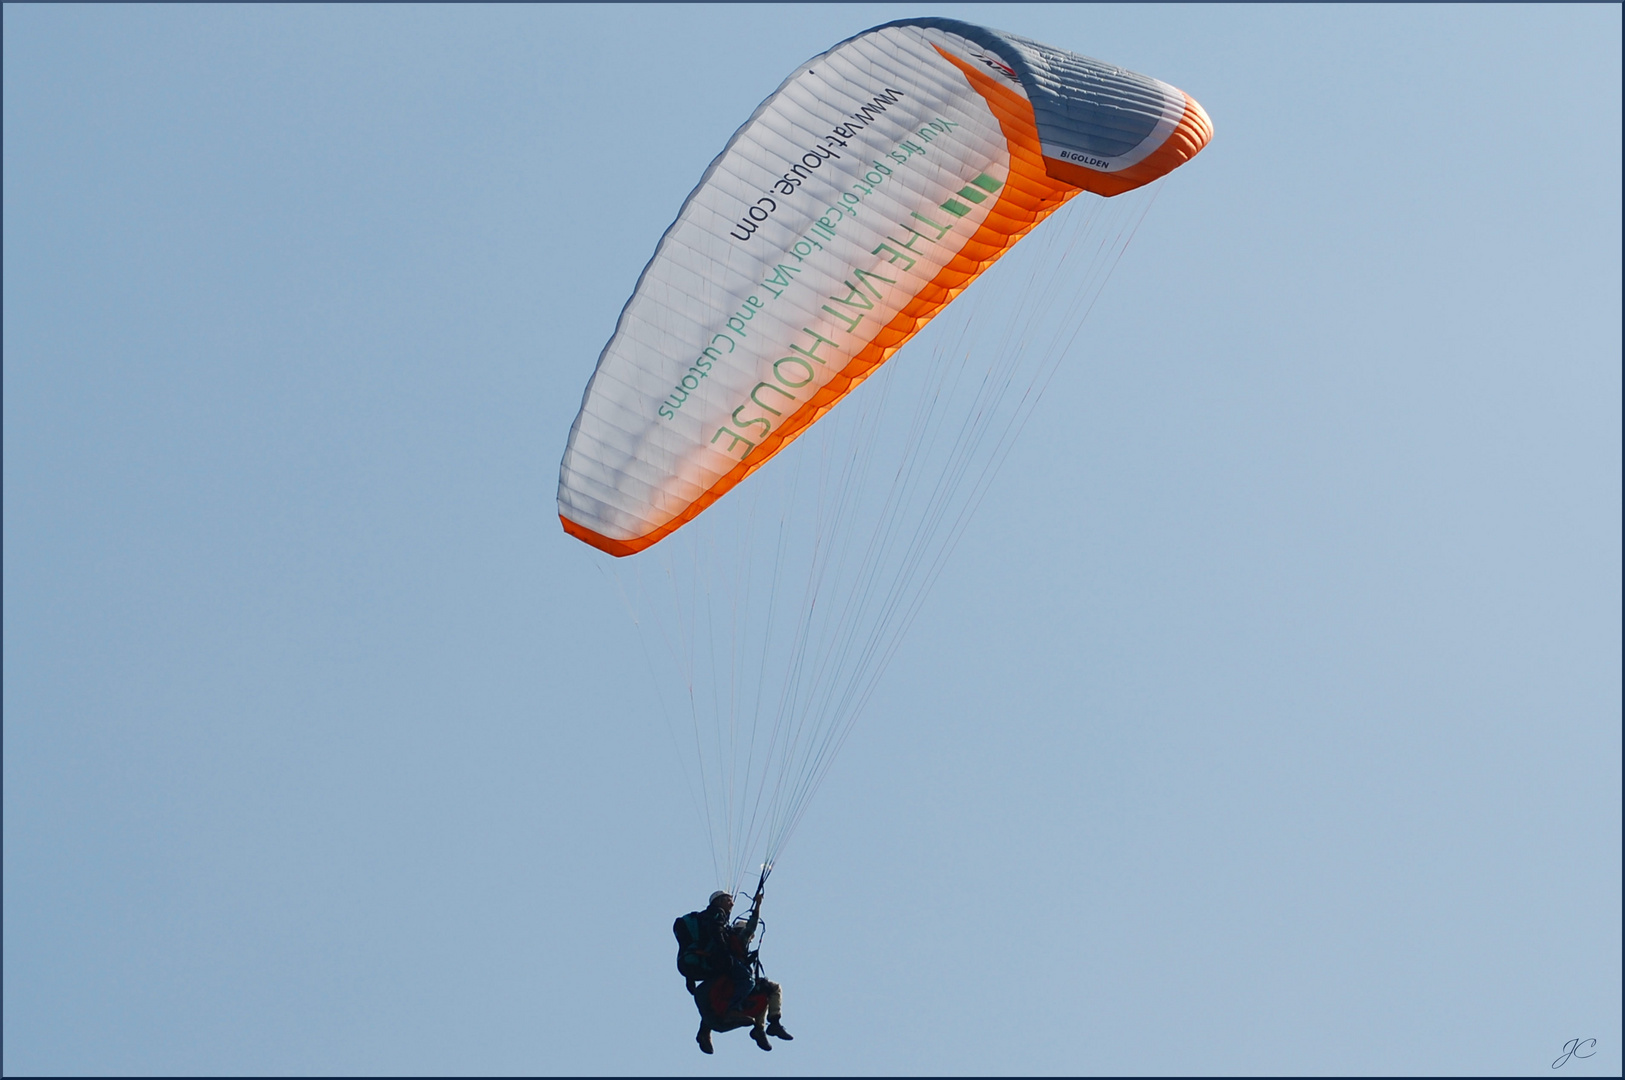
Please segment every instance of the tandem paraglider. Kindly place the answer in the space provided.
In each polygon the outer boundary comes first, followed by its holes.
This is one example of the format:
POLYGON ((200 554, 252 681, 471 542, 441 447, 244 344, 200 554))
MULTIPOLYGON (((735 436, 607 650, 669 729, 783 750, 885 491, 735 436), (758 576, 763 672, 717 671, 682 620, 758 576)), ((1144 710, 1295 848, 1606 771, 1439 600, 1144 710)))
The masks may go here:
POLYGON ((690 912, 674 921, 673 931, 678 943, 677 965, 701 1018, 696 1041, 703 1053, 713 1054, 712 1032, 750 1026, 752 1038, 761 1050, 772 1051, 769 1036, 785 1041, 794 1041, 782 1023, 782 987, 764 976, 758 950, 751 947, 760 924, 767 872, 764 868, 747 915, 733 920, 734 895, 720 889, 712 893, 704 910, 690 912))
POLYGON ((774 866, 1061 361, 1093 343, 1079 336, 1085 317, 1151 203, 1159 179, 1197 155, 1213 132, 1203 108, 1174 86, 1074 53, 952 19, 894 21, 851 37, 800 65, 749 117, 710 164, 660 240, 595 365, 560 466, 558 509, 564 529, 582 542, 637 626, 657 689, 676 755, 709 839, 715 890, 706 907, 676 920, 680 967, 702 1018, 697 1041, 710 1054, 712 1032, 748 1026, 762 1050, 784 1038, 778 985, 765 978, 753 947, 768 867, 774 866), (732 919, 733 898, 759 865, 763 868, 747 916, 732 919), (1056 217, 1007 260, 1017 242, 1056 217))

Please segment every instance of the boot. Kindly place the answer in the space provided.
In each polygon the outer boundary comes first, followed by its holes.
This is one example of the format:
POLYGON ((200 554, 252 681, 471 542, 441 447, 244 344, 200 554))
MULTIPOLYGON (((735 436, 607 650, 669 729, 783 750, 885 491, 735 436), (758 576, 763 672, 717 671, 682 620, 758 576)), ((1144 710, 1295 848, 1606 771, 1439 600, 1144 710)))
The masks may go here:
POLYGON ((753 1027, 751 1031, 751 1036, 761 1050, 770 1051, 773 1049, 772 1045, 763 1029, 758 1027, 753 1027))
POLYGON ((780 1018, 775 1017, 770 1019, 765 1029, 767 1034, 784 1041, 793 1041, 793 1037, 782 1025, 780 1018))
POLYGON ((711 1031, 709 1027, 702 1024, 696 1036, 696 1041, 701 1051, 706 1054, 709 1055, 714 1053, 711 1037, 711 1031))

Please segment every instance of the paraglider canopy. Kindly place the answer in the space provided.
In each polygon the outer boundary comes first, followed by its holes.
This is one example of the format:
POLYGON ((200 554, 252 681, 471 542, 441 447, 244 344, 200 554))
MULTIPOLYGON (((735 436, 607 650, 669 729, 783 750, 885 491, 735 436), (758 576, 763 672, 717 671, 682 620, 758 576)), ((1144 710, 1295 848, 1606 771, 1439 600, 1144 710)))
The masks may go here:
POLYGON ((820 419, 1045 217, 1082 190, 1110 197, 1149 183, 1193 157, 1211 137, 1211 123, 1194 99, 1165 83, 1017 36, 949 19, 895 21, 858 34, 802 65, 756 110, 712 163, 657 246, 596 365, 561 464, 558 503, 562 525, 573 536, 617 557, 643 550, 689 522, 820 419))

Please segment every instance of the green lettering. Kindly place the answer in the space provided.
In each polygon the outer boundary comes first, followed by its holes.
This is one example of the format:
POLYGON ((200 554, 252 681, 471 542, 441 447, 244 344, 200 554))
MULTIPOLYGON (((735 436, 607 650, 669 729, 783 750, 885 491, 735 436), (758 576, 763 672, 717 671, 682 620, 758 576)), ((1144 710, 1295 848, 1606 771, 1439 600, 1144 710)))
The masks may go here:
MULTIPOLYGON (((931 238, 934 241, 940 241, 942 236, 952 229, 952 224, 946 225, 940 225, 931 219, 924 216, 917 212, 912 212, 911 217, 922 221, 937 231, 936 236, 931 238)), ((905 224, 904 228, 909 228, 905 224)), ((968 206, 966 210, 968 213, 968 206)))
POLYGON ((854 331, 859 323, 863 320, 864 316, 860 315, 853 318, 849 318, 840 312, 833 309, 827 305, 823 305, 822 309, 846 324, 849 332, 854 331))
POLYGON ((746 429, 758 423, 764 427, 763 435, 767 434, 771 429, 771 423, 764 417, 758 417, 743 421, 737 414, 747 406, 741 405, 733 411, 732 416, 735 423, 746 429))
POLYGON ((818 349, 821 345, 826 344, 838 350, 837 344, 809 328, 804 328, 804 332, 814 337, 814 343, 810 350, 794 344, 789 345, 791 350, 809 358, 821 365, 825 364, 824 360, 816 355, 818 349))
POLYGON ((752 391, 750 395, 750 400, 763 410, 777 416, 783 416, 782 412, 771 407, 760 401, 757 395, 760 389, 765 388, 770 389, 792 401, 796 400, 795 396, 775 385, 761 381, 752 391))
POLYGON ((855 268, 854 275, 877 298, 881 296, 881 292, 866 279, 872 279, 892 284, 896 284, 895 280, 870 272, 855 268))
POLYGON ((724 453, 731 453, 740 443, 744 443, 746 447, 740 458, 742 461, 757 444, 744 438, 726 427, 720 427, 712 439, 710 443, 714 445, 723 434, 729 435, 732 441, 724 453))
POLYGON ((873 302, 861 292, 858 288, 849 281, 842 281, 849 287, 849 296, 844 299, 834 296, 828 298, 849 308, 865 310, 873 310, 873 302))

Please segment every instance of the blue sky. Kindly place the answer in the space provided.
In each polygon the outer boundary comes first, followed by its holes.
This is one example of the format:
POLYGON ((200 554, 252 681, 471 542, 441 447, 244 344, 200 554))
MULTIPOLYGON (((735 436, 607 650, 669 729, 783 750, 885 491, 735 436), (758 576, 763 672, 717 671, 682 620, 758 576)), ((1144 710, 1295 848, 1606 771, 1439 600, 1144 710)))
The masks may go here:
POLYGON ((4 16, 4 1070, 9 1073, 1522 1073, 1549 1070, 1570 1038, 1599 1040, 1561 1075, 1621 1070, 1621 152, 1619 7, 1194 7, 92 8, 6 6, 4 16), (727 136, 796 64, 866 26, 914 14, 951 14, 1107 60, 1187 89, 1215 120, 1214 143, 1169 179, 779 866, 766 953, 797 1040, 765 1056, 736 1034, 701 1058, 668 927, 712 887, 709 859, 628 621, 585 548, 560 532, 553 504, 559 454, 593 362, 662 229, 727 136))

